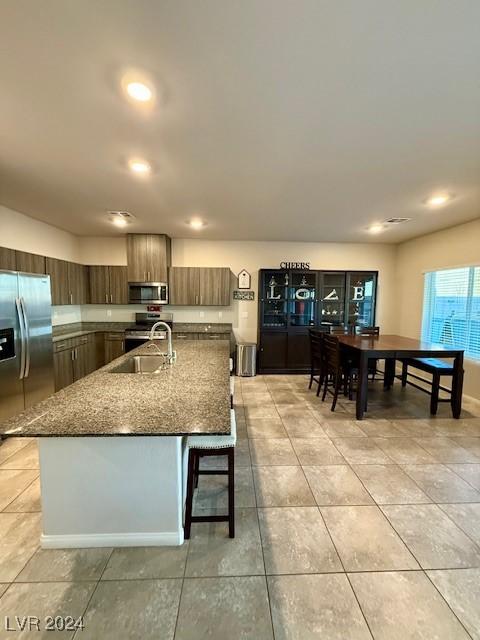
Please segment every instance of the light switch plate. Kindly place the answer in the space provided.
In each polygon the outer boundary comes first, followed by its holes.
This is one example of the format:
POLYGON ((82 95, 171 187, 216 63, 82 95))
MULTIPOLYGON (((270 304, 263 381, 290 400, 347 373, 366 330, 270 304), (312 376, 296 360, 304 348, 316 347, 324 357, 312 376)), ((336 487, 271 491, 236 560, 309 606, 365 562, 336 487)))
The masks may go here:
POLYGON ((106 317, 111 317, 112 315, 112 311, 109 309, 107 309, 106 315, 108 316, 106 317))
POLYGON ((204 318, 205 316, 205 312, 203 311, 199 311, 199 316, 200 318, 204 318))
POLYGON ((248 311, 242 311, 241 314, 241 318, 243 319, 247 319, 248 317, 248 311))
POLYGON ((218 314, 219 319, 223 318, 223 312, 221 311, 219 311, 218 314))

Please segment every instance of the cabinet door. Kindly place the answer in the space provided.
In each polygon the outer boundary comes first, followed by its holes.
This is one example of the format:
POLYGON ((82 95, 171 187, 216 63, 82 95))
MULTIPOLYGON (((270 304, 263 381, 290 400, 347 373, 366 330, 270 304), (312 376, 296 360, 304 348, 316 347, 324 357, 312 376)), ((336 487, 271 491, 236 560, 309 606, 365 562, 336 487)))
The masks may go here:
POLYGON ((108 363, 124 354, 124 343, 123 334, 105 334, 105 363, 108 364, 108 363))
POLYGON ((199 292, 200 300, 199 305, 210 306, 228 306, 230 303, 230 268, 199 268, 200 288, 199 292))
POLYGON ((319 276, 319 323, 326 326, 338 326, 346 323, 345 314, 345 272, 322 272, 319 276))
POLYGON ((109 266, 109 293, 110 295, 109 302, 113 304, 128 304, 128 289, 127 266, 109 266))
POLYGON ((147 250, 148 250, 147 240, 148 236, 144 234, 127 234, 127 257, 128 271, 127 273, 129 282, 146 282, 148 271, 150 264, 148 260, 147 250))
POLYGON ((157 282, 168 282, 168 268, 171 262, 171 242, 170 238, 164 235, 147 235, 147 263, 148 281, 157 282))
POLYGON ((90 304, 105 304, 110 302, 110 267, 106 266, 89 266, 89 278, 90 300, 90 304))
POLYGON ((346 285, 346 304, 347 324, 351 325, 368 326, 373 326, 375 322, 376 281, 378 275, 374 272, 347 272, 346 285))
POLYGON ((92 357, 94 358, 94 371, 102 367, 106 364, 105 355, 105 334, 102 332, 96 332, 94 335, 94 340, 93 342, 94 348, 92 357))
POLYGON ((309 370, 310 364, 310 342, 308 334, 300 333, 291 333, 288 335, 287 358, 287 368, 290 370, 305 371, 309 370))
POLYGON ((88 271, 88 267, 75 263, 68 262, 68 279, 70 291, 70 304, 87 304, 89 301, 89 290, 88 271))
POLYGON ((260 343, 259 366, 260 371, 265 371, 284 370, 287 366, 287 346, 288 334, 285 332, 262 332, 260 343))
POLYGON ((48 257, 46 259, 46 272, 50 275, 51 283, 52 305, 65 305, 70 304, 70 292, 68 276, 68 262, 48 257))
POLYGON ((46 260, 44 256, 28 253, 20 251, 16 251, 16 267, 17 271, 21 271, 26 273, 45 274, 46 272, 46 260))
POLYGON ((54 369, 55 391, 58 391, 73 383, 74 379, 73 372, 73 349, 68 349, 54 353, 54 369))
POLYGON ((15 250, 10 249, 2 247, 0 247, 0 269, 7 270, 16 271, 16 259, 15 250))
POLYGON ((190 306, 199 304, 200 295, 199 291, 200 285, 200 270, 195 267, 170 267, 169 274, 168 299, 169 304, 184 305, 190 306))

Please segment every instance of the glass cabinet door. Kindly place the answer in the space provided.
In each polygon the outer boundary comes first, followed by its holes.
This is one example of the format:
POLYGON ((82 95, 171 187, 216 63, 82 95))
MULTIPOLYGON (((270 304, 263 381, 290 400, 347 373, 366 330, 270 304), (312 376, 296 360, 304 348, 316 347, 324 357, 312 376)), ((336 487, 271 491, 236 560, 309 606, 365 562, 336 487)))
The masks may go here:
POLYGON ((347 323, 350 325, 373 326, 375 321, 375 301, 376 279, 376 273, 360 272, 347 272, 347 323))
POLYGON ((288 298, 288 305, 289 325, 302 327, 309 326, 314 326, 316 323, 316 274, 313 272, 291 272, 289 275, 288 298))
POLYGON ((288 273, 284 271, 267 271, 262 273, 262 326, 266 328, 287 328, 287 302, 288 280, 288 273))
POLYGON ((345 272, 325 272, 321 275, 320 288, 319 313, 320 317, 320 323, 324 325, 332 325, 337 326, 345 323, 345 272))

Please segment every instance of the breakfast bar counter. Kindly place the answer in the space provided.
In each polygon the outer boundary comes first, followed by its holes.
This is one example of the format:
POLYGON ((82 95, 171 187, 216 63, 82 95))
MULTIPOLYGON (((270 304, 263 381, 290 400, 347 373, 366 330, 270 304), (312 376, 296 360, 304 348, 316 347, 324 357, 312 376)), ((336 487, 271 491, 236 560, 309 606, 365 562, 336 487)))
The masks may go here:
POLYGON ((155 347, 144 345, 128 353, 28 410, 0 425, 0 435, 38 437, 43 520, 42 548, 80 547, 178 545, 183 543, 183 439, 189 435, 224 435, 230 433, 229 341, 174 342, 177 353, 176 363, 157 373, 119 373, 133 357, 155 353, 155 347))

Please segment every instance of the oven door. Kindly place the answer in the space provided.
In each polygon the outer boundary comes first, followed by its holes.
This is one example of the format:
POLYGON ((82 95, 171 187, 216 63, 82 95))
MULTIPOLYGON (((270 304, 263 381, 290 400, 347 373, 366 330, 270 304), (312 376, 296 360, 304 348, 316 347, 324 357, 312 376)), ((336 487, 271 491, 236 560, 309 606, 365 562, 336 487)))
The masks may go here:
POLYGON ((145 342, 149 342, 147 337, 140 338, 138 337, 134 337, 126 335, 125 338, 125 352, 129 352, 145 343, 145 342))
POLYGON ((130 282, 128 286, 129 288, 129 303, 134 304, 168 304, 168 285, 165 283, 148 283, 130 282))

